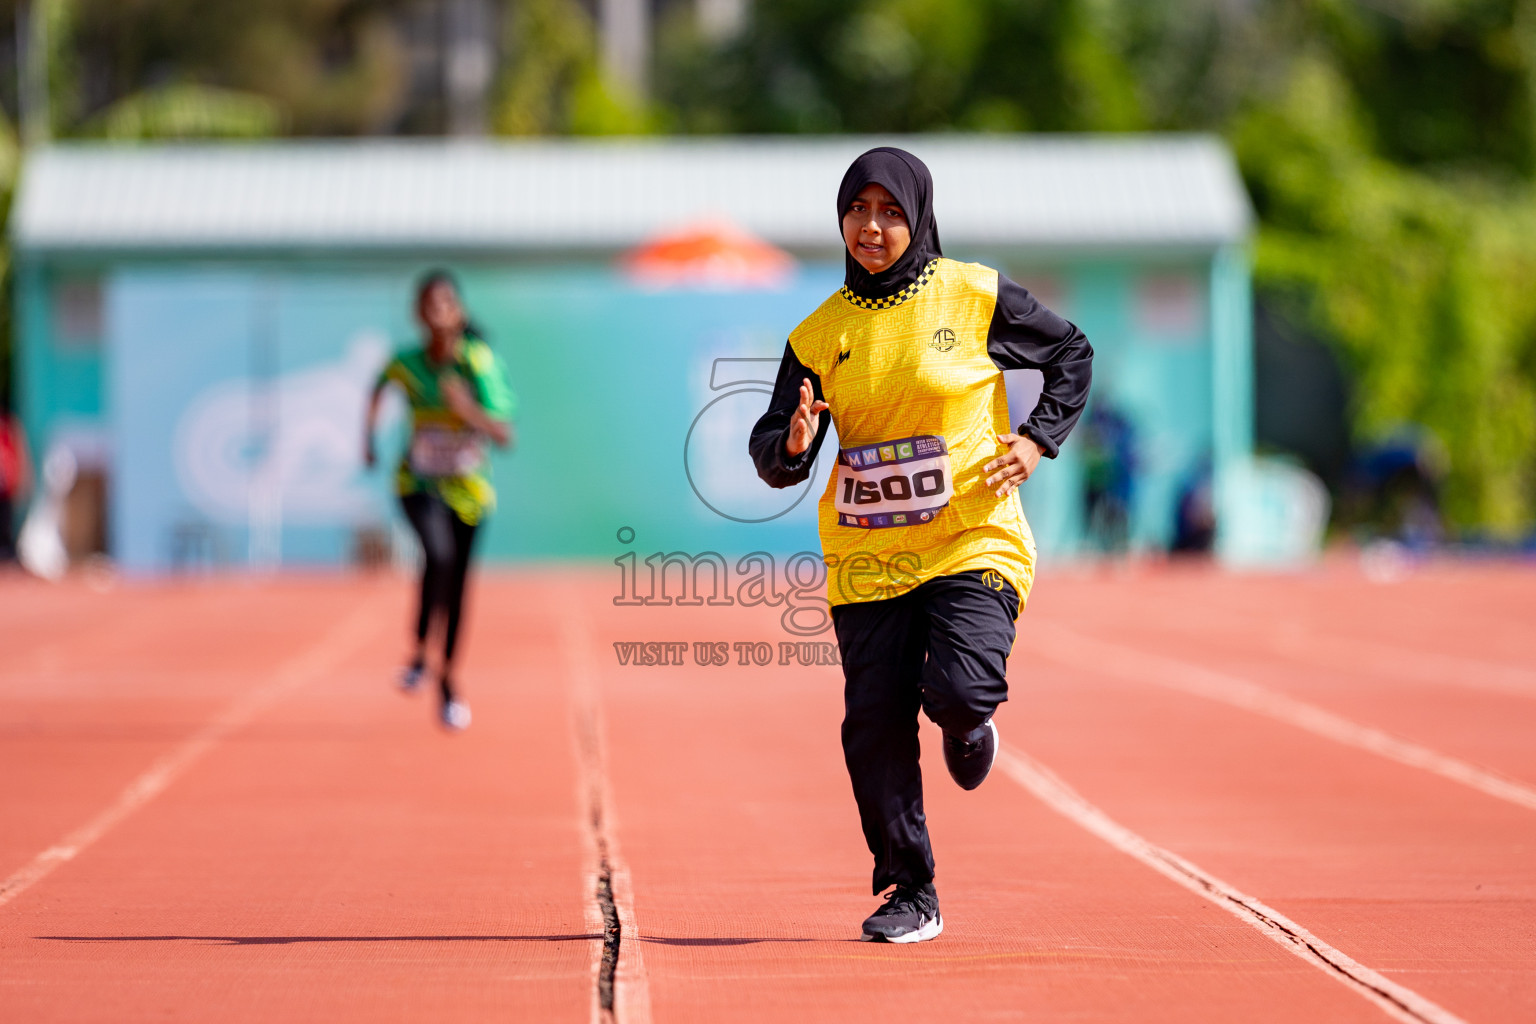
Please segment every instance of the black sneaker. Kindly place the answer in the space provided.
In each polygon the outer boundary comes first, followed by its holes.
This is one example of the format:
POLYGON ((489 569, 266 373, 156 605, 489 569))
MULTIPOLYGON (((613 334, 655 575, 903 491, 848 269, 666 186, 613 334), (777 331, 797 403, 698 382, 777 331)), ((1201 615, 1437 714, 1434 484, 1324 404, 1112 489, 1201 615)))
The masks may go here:
POLYGON ((884 897, 886 903, 863 923, 862 940, 876 942, 911 943, 929 940, 939 935, 944 930, 934 886, 929 883, 919 887, 898 885, 884 897))
POLYGON ((402 669, 398 681, 398 685, 402 692, 411 693, 416 691, 424 674, 424 664, 422 659, 418 658, 409 663, 402 669))
POLYGON ((995 724, 989 720, 968 738, 944 735, 943 748, 946 765, 952 777, 961 788, 968 791, 975 789, 986 779, 994 763, 1000 742, 995 724))

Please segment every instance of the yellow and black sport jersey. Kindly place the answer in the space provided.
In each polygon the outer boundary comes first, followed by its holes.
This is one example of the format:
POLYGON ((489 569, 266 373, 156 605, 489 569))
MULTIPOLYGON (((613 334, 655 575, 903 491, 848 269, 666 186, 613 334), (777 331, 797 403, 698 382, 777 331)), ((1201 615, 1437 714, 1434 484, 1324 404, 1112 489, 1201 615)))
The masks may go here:
POLYGON ((760 476, 773 487, 787 487, 806 480, 832 422, 842 447, 820 503, 819 528, 828 569, 828 599, 835 605, 891 598, 937 576, 992 569, 1013 585, 1023 604, 1034 578, 1034 541, 1016 497, 997 498, 981 467, 1005 451, 995 435, 1011 432, 1002 370, 1042 370, 1045 385, 1038 406, 1016 432, 1033 439, 1053 458, 1083 410, 1091 380, 1092 347, 1079 328, 1043 307, 1027 290, 988 267, 941 258, 931 261, 914 282, 893 296, 871 301, 842 288, 791 332, 768 410, 755 425, 749 445, 760 476), (831 407, 809 449, 790 458, 784 444, 803 380, 831 407))

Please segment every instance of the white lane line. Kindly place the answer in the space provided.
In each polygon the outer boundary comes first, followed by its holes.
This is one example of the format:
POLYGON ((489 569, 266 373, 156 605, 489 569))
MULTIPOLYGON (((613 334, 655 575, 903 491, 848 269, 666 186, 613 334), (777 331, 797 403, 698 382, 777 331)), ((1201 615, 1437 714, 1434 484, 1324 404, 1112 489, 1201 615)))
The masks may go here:
POLYGON ((1451 684, 1466 688, 1526 698, 1536 698, 1536 672, 1511 665, 1415 649, 1401 648, 1371 641, 1309 633, 1288 644, 1278 638, 1270 642, 1273 647, 1297 658, 1312 654, 1368 665, 1371 670, 1430 683, 1451 684))
POLYGON ((27 864, 0 883, 0 906, 9 903, 61 865, 73 859, 119 823, 160 794, 212 747, 293 689, 335 668, 371 634, 370 624, 377 621, 376 601, 367 601, 317 643, 281 665, 267 682, 241 696, 179 745, 161 756, 132 781, 107 808, 37 855, 27 864))
POLYGON ((640 932, 635 914, 633 883, 618 842, 618 822, 608 774, 605 728, 597 682, 598 668, 593 654, 595 641, 575 588, 566 588, 555 608, 560 622, 560 638, 569 673, 572 720, 578 765, 579 804, 583 814, 582 830, 587 848, 585 916, 588 928, 598 934, 604 933, 604 913, 596 897, 600 878, 606 875, 620 926, 621 940, 613 982, 611 1011, 602 1003, 603 945, 593 944, 591 1021, 595 1024, 651 1024, 651 1006, 640 932))
POLYGON ((998 753, 998 764, 1006 774, 1055 811, 1117 849, 1234 915, 1289 951, 1377 1005, 1392 1018, 1412 1024, 1467 1024, 1464 1020, 1413 991, 1390 980, 1344 954, 1264 903, 1238 890, 1176 854, 1157 846, 1108 817, 1044 766, 1016 750, 1004 748, 998 753))
MULTIPOLYGON (((1441 686, 1450 686, 1536 700, 1536 670, 1505 663, 1447 654, 1352 637, 1336 636, 1308 629, 1284 630, 1270 628, 1255 639, 1268 651, 1296 663, 1313 666, 1321 662, 1330 667, 1353 666, 1378 675, 1441 686)), ((1208 609, 1199 619, 1182 617, 1162 624, 1162 628, 1172 628, 1193 636, 1203 631, 1198 619, 1209 621, 1212 615, 1223 615, 1226 622, 1251 627, 1255 621, 1249 617, 1235 617, 1208 609)))
POLYGON ((1031 641, 1030 650, 1077 669, 1110 675, 1132 682, 1152 684, 1259 714, 1333 741, 1440 776, 1528 810, 1536 811, 1536 789, 1472 764, 1263 687, 1242 678, 1172 658, 1090 638, 1055 624, 1031 641))

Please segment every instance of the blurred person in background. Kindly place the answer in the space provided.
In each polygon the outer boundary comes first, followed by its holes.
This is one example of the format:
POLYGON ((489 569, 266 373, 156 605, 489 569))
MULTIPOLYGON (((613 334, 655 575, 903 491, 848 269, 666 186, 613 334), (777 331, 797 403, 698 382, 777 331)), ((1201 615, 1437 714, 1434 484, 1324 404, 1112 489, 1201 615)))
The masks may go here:
POLYGON ((1411 550, 1426 551, 1444 542, 1446 532, 1441 510, 1441 491, 1448 460, 1444 448, 1427 429, 1405 425, 1383 439, 1362 447, 1353 460, 1345 481, 1342 521, 1354 525, 1357 533, 1399 543, 1411 550))
POLYGON ((1203 457, 1181 485, 1176 505, 1174 535, 1170 548, 1171 553, 1178 556, 1195 556, 1208 555, 1214 547, 1216 524, 1213 477, 1210 456, 1203 457))
POLYGON ((478 528, 495 506, 495 492, 489 477, 486 442, 507 448, 513 441, 512 416, 516 405, 503 364, 468 322, 455 279, 443 270, 424 275, 417 291, 416 313, 425 333, 425 344, 398 352, 380 373, 366 410, 364 458, 370 468, 377 462, 374 441, 383 390, 392 383, 403 391, 412 413, 411 437, 396 471, 396 489, 405 514, 420 539, 423 561, 414 649, 399 680, 404 691, 415 692, 426 669, 427 641, 435 620, 441 624, 443 648, 439 684, 441 721, 448 729, 459 730, 470 725, 471 711, 455 690, 453 670, 473 543, 478 528))
POLYGON ((1128 547, 1130 512, 1135 490, 1137 465, 1135 429, 1130 420, 1106 401, 1098 400, 1087 413, 1084 421, 1085 513, 1089 542, 1096 550, 1109 555, 1122 555, 1128 547))
POLYGON ((26 438, 21 423, 12 413, 7 399, 0 395, 0 564, 8 564, 16 560, 15 534, 15 515, 30 497, 32 483, 32 469, 28 453, 26 438))
POLYGON ((755 425, 749 444, 760 477, 773 487, 794 486, 807 478, 834 419, 843 450, 820 503, 819 526, 829 577, 828 593, 845 676, 844 753, 866 841, 874 858, 873 891, 886 900, 863 924, 864 940, 909 943, 935 938, 942 930, 919 762, 919 709, 942 729, 945 764, 957 785, 972 791, 989 775, 1000 744, 992 713, 1007 697, 1006 661, 1035 572, 1035 543, 1015 493, 1044 457, 1055 457, 1088 401, 1093 350, 1083 333, 994 269, 942 258, 928 168, 911 153, 881 146, 862 155, 848 168, 837 194, 838 216, 846 252, 844 285, 790 334, 767 413, 755 425), (1015 434, 1009 422, 1003 370, 1040 369, 1045 381, 1039 404, 1015 434))

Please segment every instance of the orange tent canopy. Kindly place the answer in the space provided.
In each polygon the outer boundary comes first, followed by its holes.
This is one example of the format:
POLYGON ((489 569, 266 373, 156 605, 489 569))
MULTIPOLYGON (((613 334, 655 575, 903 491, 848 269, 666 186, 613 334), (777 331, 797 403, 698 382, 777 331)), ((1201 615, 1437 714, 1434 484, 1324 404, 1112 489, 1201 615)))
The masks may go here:
POLYGON ((782 284, 795 269, 795 260, 789 254, 728 222, 707 221, 689 225, 646 241, 622 257, 622 265, 629 276, 643 285, 662 288, 673 287, 745 288, 770 287, 782 284))

